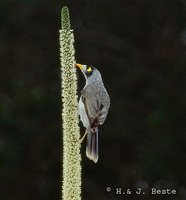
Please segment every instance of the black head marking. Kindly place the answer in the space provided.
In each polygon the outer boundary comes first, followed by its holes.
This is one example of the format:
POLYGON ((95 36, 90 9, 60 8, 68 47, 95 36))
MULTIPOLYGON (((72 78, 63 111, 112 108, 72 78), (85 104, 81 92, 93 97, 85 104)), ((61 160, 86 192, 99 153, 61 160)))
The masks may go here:
POLYGON ((91 76, 95 68, 91 65, 87 65, 86 68, 86 72, 85 73, 88 77, 91 76))

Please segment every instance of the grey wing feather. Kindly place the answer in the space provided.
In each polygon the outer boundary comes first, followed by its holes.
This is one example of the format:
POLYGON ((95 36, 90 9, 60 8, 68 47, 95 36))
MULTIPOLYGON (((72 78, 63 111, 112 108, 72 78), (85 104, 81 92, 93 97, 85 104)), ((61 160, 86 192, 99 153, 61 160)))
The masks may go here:
MULTIPOLYGON (((83 93, 82 94, 81 98, 83 99, 81 102, 84 106, 83 112, 87 115, 86 119, 81 119, 81 120, 86 128, 85 123, 86 125, 88 124, 84 122, 87 121, 87 117, 88 117, 90 123, 89 125, 93 122, 96 117, 97 117, 98 120, 100 125, 102 125, 104 122, 106 118, 108 112, 108 108, 101 103, 101 97, 99 91, 93 86, 89 85, 84 88, 81 93, 83 93)), ((85 116, 85 114, 82 115, 85 116)))
POLYGON ((86 112, 88 117, 90 121, 90 123, 94 121, 93 120, 97 117, 97 115, 99 108, 100 104, 99 100, 98 95, 95 88, 92 86, 89 86, 85 87, 82 91, 82 96, 84 99, 83 103, 84 105, 85 112, 86 112))
POLYGON ((100 111, 100 113, 99 117, 100 115, 99 119, 99 123, 101 126, 104 122, 106 118, 108 113, 108 109, 105 108, 107 107, 103 107, 100 111))

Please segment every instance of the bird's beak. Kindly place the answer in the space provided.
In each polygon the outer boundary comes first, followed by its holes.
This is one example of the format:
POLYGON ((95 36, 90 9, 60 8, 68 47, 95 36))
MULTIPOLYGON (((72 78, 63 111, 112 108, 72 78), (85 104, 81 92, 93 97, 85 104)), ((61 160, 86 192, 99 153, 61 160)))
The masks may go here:
POLYGON ((82 70, 83 69, 83 65, 78 63, 77 63, 74 65, 82 70))

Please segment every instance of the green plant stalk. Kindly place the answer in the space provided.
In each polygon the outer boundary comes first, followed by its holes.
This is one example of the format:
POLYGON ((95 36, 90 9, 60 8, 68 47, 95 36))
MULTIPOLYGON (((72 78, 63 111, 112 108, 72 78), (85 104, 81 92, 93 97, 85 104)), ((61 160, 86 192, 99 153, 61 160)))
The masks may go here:
POLYGON ((61 12, 61 16, 62 26, 60 31, 60 49, 61 71, 61 75, 62 97, 62 111, 63 145, 63 163, 62 192, 62 200, 81 200, 81 163, 80 144, 79 140, 80 136, 79 120, 78 115, 77 85, 77 77, 75 65, 75 58, 74 39, 73 30, 71 30, 70 23, 69 11, 67 7, 63 7, 61 12))

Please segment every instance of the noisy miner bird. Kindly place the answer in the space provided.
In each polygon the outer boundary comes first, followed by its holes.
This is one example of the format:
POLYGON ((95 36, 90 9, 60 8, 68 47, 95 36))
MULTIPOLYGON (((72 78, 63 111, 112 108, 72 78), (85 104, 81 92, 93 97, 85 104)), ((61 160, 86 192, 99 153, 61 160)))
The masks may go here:
POLYGON ((107 116, 109 110, 110 104, 110 98, 104 85, 100 72, 94 67, 90 65, 86 65, 80 64, 76 63, 78 64, 75 64, 82 72, 86 80, 86 83, 82 91, 81 90, 81 95, 79 101, 79 110, 80 120, 82 121, 83 125, 86 129, 85 133, 81 140, 81 143, 86 135, 87 135, 86 151, 86 155, 89 159, 94 161, 96 163, 98 160, 98 126, 103 124, 107 116))

